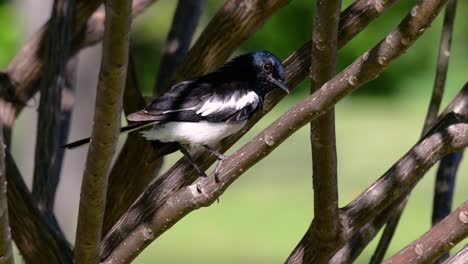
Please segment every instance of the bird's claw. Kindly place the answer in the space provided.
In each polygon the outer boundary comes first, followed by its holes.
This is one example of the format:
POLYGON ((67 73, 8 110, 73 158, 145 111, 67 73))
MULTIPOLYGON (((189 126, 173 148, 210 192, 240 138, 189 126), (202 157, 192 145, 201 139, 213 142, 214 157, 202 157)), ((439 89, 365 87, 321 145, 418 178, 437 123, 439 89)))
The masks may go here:
POLYGON ((200 192, 200 194, 204 192, 203 191, 201 184, 201 179, 198 179, 196 184, 196 188, 199 194, 200 192))
POLYGON ((219 183, 220 182, 219 175, 222 165, 222 163, 224 159, 219 159, 214 172, 214 178, 216 183, 219 183))

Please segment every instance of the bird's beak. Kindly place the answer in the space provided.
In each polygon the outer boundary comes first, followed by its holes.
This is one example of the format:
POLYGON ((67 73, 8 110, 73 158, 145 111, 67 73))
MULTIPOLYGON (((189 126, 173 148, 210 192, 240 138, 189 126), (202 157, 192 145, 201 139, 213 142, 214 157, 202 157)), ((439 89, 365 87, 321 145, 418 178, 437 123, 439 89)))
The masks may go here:
POLYGON ((288 94, 289 94, 289 90, 283 82, 279 81, 272 77, 268 75, 268 81, 275 85, 279 88, 286 92, 288 94))

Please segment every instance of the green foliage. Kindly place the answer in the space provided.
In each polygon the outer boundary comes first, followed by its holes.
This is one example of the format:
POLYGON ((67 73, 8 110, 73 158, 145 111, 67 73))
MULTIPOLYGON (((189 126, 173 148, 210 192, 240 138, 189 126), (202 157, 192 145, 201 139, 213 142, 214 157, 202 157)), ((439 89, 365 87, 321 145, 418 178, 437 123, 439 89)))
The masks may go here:
POLYGON ((0 1, 0 25, 2 25, 2 30, 0 34, 0 69, 4 69, 8 64, 11 60, 15 54, 19 40, 19 36, 18 27, 16 24, 14 13, 13 6, 5 1, 0 1))

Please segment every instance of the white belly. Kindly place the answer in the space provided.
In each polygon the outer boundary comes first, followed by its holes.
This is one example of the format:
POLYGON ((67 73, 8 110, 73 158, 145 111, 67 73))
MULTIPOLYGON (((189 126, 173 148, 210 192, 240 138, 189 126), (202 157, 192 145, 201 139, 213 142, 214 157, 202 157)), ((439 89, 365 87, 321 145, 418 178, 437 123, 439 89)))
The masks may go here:
POLYGON ((157 140, 163 142, 178 142, 182 144, 201 145, 215 143, 222 139, 239 131, 245 125, 246 121, 237 124, 215 123, 211 123, 204 121, 200 122, 170 122, 162 124, 156 124, 150 129, 142 132, 142 135, 149 140, 157 140))

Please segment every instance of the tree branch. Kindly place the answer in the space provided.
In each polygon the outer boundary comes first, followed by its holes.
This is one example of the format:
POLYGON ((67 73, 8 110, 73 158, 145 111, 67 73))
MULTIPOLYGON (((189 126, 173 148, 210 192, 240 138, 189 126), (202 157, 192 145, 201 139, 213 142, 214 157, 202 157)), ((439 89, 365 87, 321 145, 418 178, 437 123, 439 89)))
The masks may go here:
POLYGON ((160 66, 154 90, 154 94, 161 95, 167 90, 166 88, 170 87, 169 82, 171 77, 174 73, 175 69, 186 55, 189 49, 191 41, 197 27, 200 15, 201 15, 204 0, 193 0, 189 1, 183 0, 179 0, 178 3, 173 20, 171 28, 167 37, 166 43, 164 47, 160 66))
POLYGON ((437 118, 442 99, 443 93, 444 93, 450 55, 451 46, 453 31, 456 9, 457 0, 448 0, 445 11, 442 31, 440 43, 436 72, 433 90, 431 100, 427 114, 426 119, 424 126, 426 128, 423 133, 437 121, 437 118))
POLYGON ((69 51, 70 41, 75 4, 75 1, 61 0, 55 0, 49 25, 48 31, 45 35, 45 65, 41 80, 39 84, 41 93, 39 108, 39 115, 37 127, 37 141, 36 146, 32 195, 42 213, 48 217, 58 230, 60 229, 53 213, 54 207, 55 196, 60 177, 60 174, 56 171, 57 165, 57 151, 60 147, 59 143, 60 133, 60 122, 62 90, 65 85, 66 63, 69 51))
POLYGON ((46 263, 55 264, 72 263, 73 260, 71 247, 62 235, 54 228, 48 222, 38 209, 13 159, 8 151, 6 154, 6 175, 8 184, 7 195, 9 204, 14 205, 8 207, 8 212, 10 219, 11 231, 14 241, 26 263, 46 263))
MULTIPOLYGON (((147 144, 146 140, 138 132, 133 133, 129 133, 126 141, 110 173, 105 214, 102 231, 103 236, 107 233, 122 215, 125 211, 135 200, 148 185, 153 178, 158 174, 162 164, 162 159, 154 159, 154 152, 151 144, 147 144), (135 171, 139 172, 139 177, 129 177, 128 175, 135 171)), ((141 110, 145 107, 145 103, 140 91, 136 74, 137 72, 131 51, 130 54, 123 103, 124 112, 127 114, 141 110)))
POLYGON ((3 140, 3 129, 0 121, 0 257, 1 255, 0 261, 6 264, 10 263, 10 264, 14 263, 13 251, 12 248, 10 228, 8 209, 7 196, 7 182, 5 170, 5 146, 3 140))
MULTIPOLYGON (((414 16, 409 14, 395 31, 391 32, 389 36, 324 85, 321 89, 298 104, 291 109, 256 137, 224 162, 220 177, 221 182, 216 185, 211 177, 203 182, 205 193, 196 195, 192 191, 196 191, 194 186, 179 189, 183 186, 196 178, 193 168, 182 160, 178 162, 165 174, 155 180, 123 216, 104 239, 101 248, 101 260, 112 261, 130 261, 146 246, 186 214, 200 206, 208 204, 213 201, 236 179, 249 168, 266 156, 298 129, 317 117, 324 113, 338 101, 367 81, 374 79, 383 71, 388 64, 404 52, 422 33, 432 21, 437 13, 443 5, 443 1, 424 0, 418 3, 415 8, 419 8, 419 12, 414 16), (171 213, 176 213, 177 217, 172 218, 171 213), (170 193, 179 190, 176 195, 170 193), (179 211, 175 204, 181 207, 179 211), (168 209, 164 207, 170 205, 168 209)), ((296 72, 288 67, 300 67, 300 62, 294 61, 299 57, 290 57, 288 60, 299 64, 286 63, 288 70, 287 82, 289 87, 294 87, 294 82, 298 80, 296 72)), ((193 156, 202 167, 206 168, 211 162, 202 152, 197 151, 193 156)), ((227 148, 237 137, 233 136, 223 142, 222 147, 227 148)), ((272 106, 267 104, 267 111, 272 106)))
MULTIPOLYGON (((311 263, 309 256, 316 252, 323 252, 314 262, 325 263, 329 261, 334 252, 330 250, 334 248, 335 242, 339 240, 340 230, 338 218, 337 160, 336 149, 335 120, 335 114, 333 106, 329 111, 311 122, 310 133, 312 156, 314 207, 314 225, 307 231, 302 243, 307 243, 311 245, 304 247, 296 247, 289 260, 290 263, 311 263)), ((318 1, 317 3, 312 40, 310 77, 311 85, 311 95, 315 92, 325 83, 335 75, 336 71, 337 35, 341 4, 340 0, 332 1, 318 1)))
POLYGON ((449 258, 444 262, 442 263, 447 264, 463 264, 468 262, 468 244, 467 244, 459 251, 456 254, 449 258))
POLYGON ((58 141, 58 149, 56 150, 55 165, 52 174, 60 175, 63 163, 65 151, 61 146, 65 145, 68 141, 69 132, 71 124, 71 119, 74 101, 74 95, 76 87, 76 83, 78 62, 78 57, 76 56, 69 60, 66 66, 65 81, 64 88, 62 91, 62 98, 60 116, 60 128, 59 126, 60 133, 58 141))
POLYGON ((380 214, 376 216, 373 220, 353 232, 351 238, 347 240, 345 245, 340 249, 336 253, 330 260, 329 264, 339 264, 354 263, 356 259, 362 252, 368 244, 378 233, 382 227, 387 222, 389 218, 398 207, 402 206, 401 200, 396 202, 390 206, 380 214))
POLYGON ((102 227, 104 215, 109 170, 119 134, 123 92, 125 85, 128 56, 132 5, 130 0, 107 0, 105 6, 107 15, 103 43, 103 53, 96 98, 96 105, 93 129, 82 184, 75 247, 75 263, 98 263, 99 244, 101 239, 102 227))
MULTIPOLYGON (((442 158, 436 176, 436 181, 435 186, 432 219, 432 225, 434 225, 450 214, 452 209, 453 197, 455 186, 455 181, 458 169, 463 156, 463 150, 456 153, 452 153, 442 158)), ((433 93, 431 101, 431 107, 432 105, 432 100, 436 104, 440 105, 445 85, 450 55, 451 44, 456 10, 457 0, 449 0, 446 6, 443 28, 439 52, 439 56, 433 93)), ((438 113, 438 108, 430 107, 428 111, 428 119, 433 115, 438 113)), ((435 263, 441 263, 449 257, 449 251, 445 254, 435 261, 435 263)), ((432 120, 427 120, 428 124, 432 122, 432 120)))
MULTIPOLYGON (((8 67, 7 72, 0 76, 0 119, 4 121, 5 128, 11 128, 16 118, 26 104, 27 101, 38 92, 40 79, 44 69, 44 40, 47 32, 50 25, 50 21, 41 27, 16 55, 8 67)), ((95 44, 102 40, 104 30, 105 14, 104 10, 96 10, 101 4, 103 0, 77 0, 77 5, 75 18, 73 22, 73 30, 71 48, 68 59, 76 54, 82 49, 95 44)), ((132 15, 136 16, 157 0, 134 0, 133 6, 132 15)))
MULTIPOLYGON (((447 4, 444 16, 444 23, 441 37, 435 82, 429 107, 424 124, 422 134, 427 132, 437 120, 439 109, 444 91, 450 53, 450 49, 453 29, 456 5, 456 0, 449 0, 447 4)), ((394 215, 390 218, 374 254, 372 255, 371 264, 376 264, 381 263, 392 239, 395 232, 404 209, 409 198, 409 197, 403 201, 404 205, 399 207, 399 210, 395 211, 394 215)), ((448 189, 453 189, 455 185, 446 185, 443 178, 437 174, 436 182, 442 181, 439 185, 449 186, 448 189)), ((451 205, 451 201, 449 208, 444 217, 450 213, 451 205)), ((441 166, 445 163, 446 157, 441 162, 441 166)), ((449 154, 450 157, 457 154, 449 154)), ((447 196, 451 197, 452 192, 447 196)), ((454 173, 453 178, 456 177, 454 173)))
MULTIPOLYGON (((6 113, 2 113, 1 117, 7 126, 11 127, 17 115, 27 102, 38 90, 39 79, 44 71, 45 53, 47 34, 53 26, 50 20, 39 29, 17 54, 9 65, 7 70, 8 80, 14 90, 5 91, 7 94, 2 93, 1 98, 6 101, 2 102, 2 108, 6 106, 6 109, 1 109, 6 113)), ((103 0, 93 0, 87 1, 81 0, 77 0, 76 5, 76 11, 73 23, 72 36, 78 35, 88 19, 99 6, 103 0)))
POLYGON ((423 263, 431 263, 445 252, 449 250, 466 237, 468 236, 468 201, 464 203, 452 213, 437 224, 432 229, 403 249, 398 253, 384 262, 384 264, 397 263, 406 263, 410 264, 423 263))
MULTIPOLYGON (((109 184, 106 209, 103 226, 103 235, 105 235, 126 210, 148 185, 150 182, 159 172, 163 163, 162 158, 155 158, 155 152, 150 144, 137 133, 130 133, 110 173, 109 184), (140 177, 128 177, 129 174, 135 173, 135 170, 139 170, 140 177), (119 207, 114 205, 119 203, 119 207), (128 188, 131 184, 132 188, 128 188)), ((198 0, 194 1, 184 1, 180 0, 174 19, 172 28, 169 34, 165 50, 169 52, 164 54, 157 85, 161 89, 165 87, 160 84, 168 81, 175 67, 186 53, 187 51, 200 14, 202 1, 198 0), (179 46, 173 50, 174 45, 179 46), (168 47, 172 45, 172 49, 168 47)), ((125 92, 124 97, 124 112, 127 114, 138 111, 145 107, 145 103, 139 89, 134 62, 130 59, 129 67, 125 92)))

